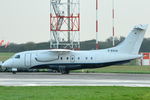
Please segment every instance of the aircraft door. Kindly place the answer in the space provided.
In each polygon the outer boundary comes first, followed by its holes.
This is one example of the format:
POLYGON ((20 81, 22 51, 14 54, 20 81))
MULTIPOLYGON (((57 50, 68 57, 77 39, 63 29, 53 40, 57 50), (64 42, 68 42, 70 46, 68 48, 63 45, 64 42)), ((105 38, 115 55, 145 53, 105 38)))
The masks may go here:
POLYGON ((29 53, 25 54, 25 65, 26 67, 30 67, 31 65, 31 55, 32 54, 29 53))

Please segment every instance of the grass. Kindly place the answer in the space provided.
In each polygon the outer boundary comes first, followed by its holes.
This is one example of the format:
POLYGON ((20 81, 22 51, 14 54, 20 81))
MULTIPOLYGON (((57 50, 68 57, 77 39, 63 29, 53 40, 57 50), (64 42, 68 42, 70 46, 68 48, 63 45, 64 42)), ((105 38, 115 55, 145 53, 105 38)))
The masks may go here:
POLYGON ((122 65, 123 66, 119 65, 121 66, 113 66, 101 68, 93 69, 88 69, 73 71, 76 72, 82 72, 97 73, 136 73, 139 74, 137 73, 142 74, 149 74, 150 72, 150 66, 136 66, 122 65))
POLYGON ((57 87, 0 87, 0 99, 3 100, 149 100, 150 96, 150 88, 134 87, 80 87, 64 87, 61 86, 57 87))
POLYGON ((14 54, 15 53, 0 53, 0 61, 5 61, 6 60, 14 54))

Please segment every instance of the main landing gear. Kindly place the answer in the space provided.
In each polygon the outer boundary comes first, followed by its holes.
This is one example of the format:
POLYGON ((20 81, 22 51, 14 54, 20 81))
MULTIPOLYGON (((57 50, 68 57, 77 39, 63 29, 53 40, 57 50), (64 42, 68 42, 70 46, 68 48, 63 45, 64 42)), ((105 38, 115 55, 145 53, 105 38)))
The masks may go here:
POLYGON ((59 72, 62 74, 69 74, 69 70, 65 67, 67 66, 59 66, 59 72))

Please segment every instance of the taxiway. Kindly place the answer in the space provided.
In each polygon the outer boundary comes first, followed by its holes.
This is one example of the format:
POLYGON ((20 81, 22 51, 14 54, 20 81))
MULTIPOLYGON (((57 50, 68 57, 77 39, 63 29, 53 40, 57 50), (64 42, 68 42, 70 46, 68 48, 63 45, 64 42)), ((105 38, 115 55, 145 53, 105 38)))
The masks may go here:
POLYGON ((18 73, 14 75, 11 73, 0 73, 0 86, 122 86, 139 87, 150 87, 150 74, 127 74, 109 73, 82 73, 72 73, 68 75, 55 74, 49 73, 18 73))

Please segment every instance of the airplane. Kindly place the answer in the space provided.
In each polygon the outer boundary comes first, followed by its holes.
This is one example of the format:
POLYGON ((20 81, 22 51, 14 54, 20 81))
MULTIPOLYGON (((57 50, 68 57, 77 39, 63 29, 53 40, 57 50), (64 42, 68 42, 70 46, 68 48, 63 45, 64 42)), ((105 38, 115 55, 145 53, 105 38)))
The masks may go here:
POLYGON ((139 55, 139 50, 141 46, 144 36, 145 33, 148 26, 147 24, 139 24, 141 25, 136 25, 131 31, 125 40, 117 46, 105 49, 95 50, 79 51, 64 49, 58 49, 42 50, 38 50, 26 51, 18 53, 17 53, 13 56, 7 60, 2 64, 2 68, 12 68, 12 72, 15 74, 17 72, 17 68, 27 68, 31 69, 46 68, 54 70, 61 72, 61 74, 69 74, 70 70, 74 70, 92 68, 98 68, 125 63, 129 62, 132 60, 142 57, 142 55, 139 55))

